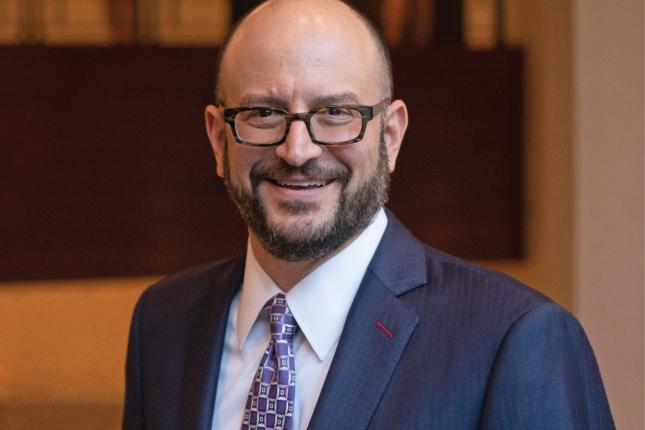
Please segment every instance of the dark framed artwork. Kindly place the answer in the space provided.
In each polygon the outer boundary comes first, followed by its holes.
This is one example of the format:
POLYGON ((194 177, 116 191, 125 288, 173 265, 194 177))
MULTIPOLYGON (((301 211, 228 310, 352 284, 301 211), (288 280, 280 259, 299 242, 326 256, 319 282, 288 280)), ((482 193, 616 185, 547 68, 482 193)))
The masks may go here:
MULTIPOLYGON (((0 240, 1 244, 0 275, 1 280, 116 276, 170 273, 187 266, 243 252, 246 232, 215 173, 213 156, 203 128, 203 108, 211 102, 216 51, 212 48, 116 47, 0 47, 0 116, 3 120, 2 168, 0 172, 0 240)), ((514 50, 475 52, 459 49, 410 47, 393 51, 397 95, 408 102, 411 123, 393 179, 390 207, 422 240, 462 257, 484 259, 521 257, 522 251, 522 176, 521 172, 522 116, 522 53, 514 50)))

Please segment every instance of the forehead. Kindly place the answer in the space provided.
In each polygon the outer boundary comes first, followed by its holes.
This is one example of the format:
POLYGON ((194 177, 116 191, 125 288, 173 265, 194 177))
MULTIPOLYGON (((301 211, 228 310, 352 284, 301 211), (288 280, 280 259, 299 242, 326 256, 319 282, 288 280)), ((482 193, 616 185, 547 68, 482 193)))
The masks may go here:
POLYGON ((335 93, 354 93, 363 102, 376 102, 379 94, 379 71, 378 52, 371 36, 362 21, 348 7, 328 2, 323 7, 320 2, 292 2, 286 1, 273 8, 262 8, 247 18, 234 35, 224 56, 221 67, 220 86, 228 102, 235 102, 250 94, 267 95, 290 102, 309 99, 335 93))

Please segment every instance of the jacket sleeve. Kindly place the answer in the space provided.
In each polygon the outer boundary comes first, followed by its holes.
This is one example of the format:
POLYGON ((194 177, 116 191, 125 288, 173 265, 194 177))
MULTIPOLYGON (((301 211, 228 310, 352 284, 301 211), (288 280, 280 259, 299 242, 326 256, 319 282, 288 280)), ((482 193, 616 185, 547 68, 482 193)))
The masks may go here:
POLYGON ((532 309, 519 318, 510 328, 498 352, 488 384, 480 424, 480 429, 611 429, 615 428, 597 364, 590 345, 580 324, 570 313, 554 303, 544 303, 532 309))
POLYGON ((140 354, 141 345, 140 340, 140 319, 143 297, 141 297, 137 303, 134 312, 131 323, 126 362, 125 373, 125 400, 122 427, 125 430, 141 430, 145 428, 143 408, 143 399, 142 374, 140 354))

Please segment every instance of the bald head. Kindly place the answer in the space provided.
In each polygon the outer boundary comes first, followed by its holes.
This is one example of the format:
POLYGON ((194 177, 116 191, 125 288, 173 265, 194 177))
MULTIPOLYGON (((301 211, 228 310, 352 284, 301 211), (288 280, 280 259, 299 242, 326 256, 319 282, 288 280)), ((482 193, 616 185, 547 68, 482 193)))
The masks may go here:
POLYGON ((269 0, 255 9, 234 28, 223 44, 218 61, 216 87, 217 98, 225 102, 232 91, 239 90, 239 78, 259 78, 258 74, 248 74, 244 68, 278 65, 271 73, 280 73, 282 66, 294 72, 294 66, 302 66, 302 72, 306 73, 316 67, 328 68, 329 74, 340 68, 354 67, 357 73, 364 73, 363 80, 377 90, 381 99, 392 99, 392 80, 391 65, 387 49, 379 34, 370 22, 358 12, 343 2, 336 0, 269 0), (294 59, 304 60, 298 64, 294 59))

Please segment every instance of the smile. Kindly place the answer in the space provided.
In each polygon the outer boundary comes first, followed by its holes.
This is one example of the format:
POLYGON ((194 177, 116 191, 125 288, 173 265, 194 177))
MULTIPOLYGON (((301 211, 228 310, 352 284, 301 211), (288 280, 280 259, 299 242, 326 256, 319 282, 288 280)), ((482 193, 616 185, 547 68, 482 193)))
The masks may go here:
POLYGON ((334 179, 326 181, 322 180, 290 181, 277 180, 269 178, 266 180, 277 186, 290 189, 297 190, 303 190, 321 188, 329 184, 334 181, 334 179))

